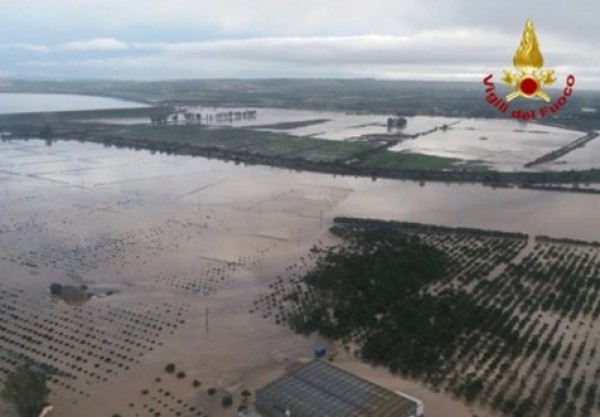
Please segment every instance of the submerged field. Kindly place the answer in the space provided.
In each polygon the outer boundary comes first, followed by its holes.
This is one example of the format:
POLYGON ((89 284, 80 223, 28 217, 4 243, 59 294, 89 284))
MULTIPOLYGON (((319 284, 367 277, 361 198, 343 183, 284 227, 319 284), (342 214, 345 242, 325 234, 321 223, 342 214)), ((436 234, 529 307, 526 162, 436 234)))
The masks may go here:
MULTIPOLYGON (((482 182, 489 185, 597 182, 600 170, 574 174, 569 170, 597 168, 598 138, 552 162, 536 166, 525 175, 504 171, 521 171, 524 164, 571 142, 585 132, 482 118, 480 90, 454 84, 433 95, 421 96, 424 85, 316 80, 289 83, 285 81, 152 84, 72 84, 68 92, 111 91, 118 96, 162 104, 156 107, 0 116, 0 348, 0 383, 18 364, 29 363, 49 373, 55 417, 168 417, 231 416, 260 386, 281 374, 293 360, 311 358, 315 346, 327 345, 338 354, 338 363, 394 390, 402 390, 424 400, 428 417, 517 416, 597 416, 600 396, 598 246, 598 200, 596 195, 485 187, 461 182, 482 182), (150 117, 179 107, 213 115, 212 121, 178 120, 150 126, 150 117), (339 245, 355 236, 354 253, 324 262, 325 273, 314 267, 329 254, 312 248, 339 245), (71 300, 50 295, 49 287, 57 283, 77 289, 91 298, 71 300), (216 114, 235 110, 259 109, 254 120, 219 121, 216 114), (399 113, 407 115, 407 128, 387 130, 386 117, 399 113), (383 246, 384 261, 376 261, 368 249, 383 246), (390 367, 396 374, 365 365, 363 359, 390 367), (352 220, 361 217, 413 223, 352 220), (436 107, 435 116, 415 116, 436 107), (541 235, 573 238, 558 241, 541 235), (377 179, 386 176, 406 181, 377 179)), ((6 91, 65 91, 62 84, 13 82, 6 91)), ((565 124, 597 130, 595 114, 582 121, 565 108, 565 124)), ((596 108, 596 96, 582 96, 580 103, 596 108)), ((0 415, 13 416, 0 402, 0 415)))
MULTIPOLYGON (((344 142, 379 145, 380 150, 373 159, 366 161, 365 167, 376 169, 448 169, 477 168, 504 172, 519 171, 564 171, 574 169, 590 169, 598 166, 598 155, 595 149, 596 141, 575 151, 586 155, 589 162, 582 165, 577 159, 564 158, 540 166, 530 167, 529 163, 551 152, 566 146, 586 135, 586 131, 517 121, 512 119, 478 119, 459 117, 454 118, 435 116, 405 116, 407 124, 402 127, 387 127, 387 119, 393 114, 361 114, 269 108, 251 110, 256 113, 253 117, 247 118, 239 116, 250 110, 242 107, 198 107, 189 106, 181 108, 186 112, 202 116, 202 121, 187 123, 182 115, 168 127, 149 127, 149 118, 103 120, 109 124, 138 124, 147 126, 128 129, 151 136, 176 137, 184 130, 190 138, 196 137, 200 142, 207 135, 213 135, 212 142, 222 140, 224 136, 244 135, 248 137, 249 150, 261 155, 260 138, 275 138, 292 146, 300 142, 309 147, 319 142, 334 141, 326 146, 340 151, 337 160, 348 160, 352 154, 344 153, 344 142), (443 162, 430 168, 426 164, 418 164, 425 157, 443 162), (201 132, 200 124, 214 128, 211 132, 201 132), (403 159, 413 158, 417 163, 403 164, 403 159), (180 126, 183 124, 191 124, 196 126, 180 126)), ((299 158, 311 159, 299 154, 299 158)), ((360 151, 354 154, 360 158, 360 151)), ((274 155, 266 151, 265 155, 274 155)))
POLYGON ((316 332, 339 341, 345 349, 373 363, 385 365, 398 374, 421 380, 434 389, 444 391, 511 416, 592 416, 600 413, 600 359, 598 355, 600 322, 600 280, 599 243, 472 229, 458 229, 420 224, 339 218, 330 231, 338 238, 335 246, 316 247, 290 279, 281 279, 271 286, 273 291, 256 300, 256 311, 303 334, 316 332))
MULTIPOLYGON (((282 326, 254 303, 276 283, 301 276, 302 257, 307 259, 314 243, 335 243, 328 231, 334 216, 371 217, 487 228, 597 240, 600 232, 594 226, 598 208, 597 196, 508 189, 494 189, 473 185, 420 184, 413 181, 378 180, 302 172, 192 157, 66 141, 0 141, 0 327, 0 380, 19 363, 32 363, 50 372, 55 417, 169 416, 218 416, 231 414, 242 401, 244 389, 251 392, 278 375, 293 360, 312 357, 314 347, 329 342, 318 336, 303 337, 282 326), (85 287, 94 297, 86 302, 68 304, 48 294, 51 283, 85 287), (232 393, 234 408, 223 408, 221 400, 232 393), (172 363, 176 371, 166 372, 172 363), (534 210, 538 217, 526 216, 534 210)), ((425 385, 362 365, 350 355, 339 363, 393 389, 400 389, 425 400, 431 417, 445 417, 449 408, 455 417, 472 417, 470 408, 453 399, 451 393, 429 391, 425 385)), ((513 251, 523 243, 517 239, 513 251)))
MULTIPOLYGON (((456 158, 462 160, 476 160, 492 169, 502 171, 524 170, 526 164, 545 154, 568 144, 580 137, 585 136, 583 132, 530 123, 519 122, 509 119, 463 119, 457 125, 451 126, 447 131, 439 130, 416 140, 403 142, 391 148, 392 151, 418 153, 435 156, 456 158)), ((572 169, 571 165, 567 163, 556 165, 549 164, 543 169, 559 170, 572 169)))
MULTIPOLYGON (((64 138, 186 154, 201 155, 244 162, 290 167, 306 170, 381 177, 516 184, 598 182, 598 173, 572 173, 598 168, 597 137, 576 147, 572 145, 594 131, 578 130, 560 125, 553 126, 519 122, 512 119, 493 119, 404 114, 400 112, 340 111, 238 106, 174 105, 168 102, 145 108, 140 104, 123 102, 125 108, 101 110, 104 103, 98 97, 63 96, 81 105, 100 106, 97 110, 62 111, 58 104, 55 111, 31 113, 3 114, 0 107, 0 135, 27 138, 40 137, 50 141, 64 138), (542 163, 536 162, 562 148, 569 150, 542 163), (396 126, 392 123, 399 117, 407 123, 396 126), (557 179, 545 178, 548 172, 556 173, 557 179), (491 178, 484 171, 499 173, 491 178)), ((15 109, 31 107, 31 111, 44 110, 31 104, 27 94, 19 103, 18 94, 0 94, 0 105, 6 100, 5 107, 14 102, 15 109)))

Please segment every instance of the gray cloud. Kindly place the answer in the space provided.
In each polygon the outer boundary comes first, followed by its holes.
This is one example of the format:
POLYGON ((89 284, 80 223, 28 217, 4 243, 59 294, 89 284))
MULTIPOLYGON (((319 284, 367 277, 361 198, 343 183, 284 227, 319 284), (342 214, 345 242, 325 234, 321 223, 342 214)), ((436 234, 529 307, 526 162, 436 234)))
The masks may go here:
POLYGON ((476 79, 481 75, 510 66, 526 17, 534 18, 547 66, 580 74, 583 84, 594 87, 600 77, 600 70, 596 64, 600 58, 596 48, 595 17, 600 11, 600 3, 586 0, 575 0, 559 8, 553 8, 546 1, 534 0, 525 3, 512 0, 503 2, 420 0, 397 1, 393 0, 294 0, 275 2, 271 0, 224 0, 219 2, 204 0, 49 0, 41 4, 32 0, 22 0, 17 3, 0 0, 3 11, 0 24, 10 19, 25 32, 32 25, 51 29, 53 40, 43 36, 26 40, 14 35, 2 37, 4 44, 0 46, 0 70, 20 76, 54 72, 57 77, 73 76, 127 78, 211 77, 228 76, 240 77, 305 76, 364 76, 396 78, 476 79), (26 7, 36 12, 23 19, 26 7))
POLYGON ((100 50, 107 51, 124 50, 129 48, 127 44, 113 38, 97 38, 88 40, 67 42, 59 47, 67 50, 82 51, 89 51, 100 50))
POLYGON ((461 62, 465 63, 485 61, 501 51, 503 36, 493 34, 483 37, 481 31, 462 29, 421 32, 410 36, 369 35, 337 37, 296 37, 262 38, 205 42, 168 44, 163 46, 164 52, 171 56, 181 58, 191 57, 234 58, 286 62, 302 64, 327 64, 331 63, 350 64, 375 63, 424 63, 461 62))

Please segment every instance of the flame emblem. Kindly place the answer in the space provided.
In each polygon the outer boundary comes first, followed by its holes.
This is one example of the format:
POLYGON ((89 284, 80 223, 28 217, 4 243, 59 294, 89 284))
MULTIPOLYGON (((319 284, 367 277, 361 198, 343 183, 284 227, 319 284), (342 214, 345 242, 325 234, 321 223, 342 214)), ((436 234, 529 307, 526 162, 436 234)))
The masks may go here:
POLYGON ((556 80, 553 69, 543 69, 544 62, 533 23, 531 19, 527 19, 521 40, 513 59, 513 65, 519 71, 517 72, 511 69, 504 71, 503 81, 505 85, 512 87, 516 90, 505 97, 508 102, 517 97, 532 98, 540 98, 549 103, 551 97, 541 89, 541 88, 552 85, 556 80))

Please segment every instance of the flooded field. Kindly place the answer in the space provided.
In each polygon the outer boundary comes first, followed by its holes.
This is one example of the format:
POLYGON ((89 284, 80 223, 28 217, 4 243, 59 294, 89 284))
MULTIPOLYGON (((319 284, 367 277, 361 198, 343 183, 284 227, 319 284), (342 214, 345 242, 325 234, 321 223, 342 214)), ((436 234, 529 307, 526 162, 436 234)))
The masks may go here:
POLYGON ((560 158, 553 162, 541 165, 539 166, 548 169, 565 169, 566 166, 570 169, 581 170, 585 169, 596 168, 600 166, 600 140, 594 139, 583 147, 577 149, 560 158))
POLYGON ((6 114, 36 112, 66 111, 87 110, 92 110, 134 108, 146 107, 146 105, 141 103, 135 103, 118 99, 103 97, 80 95, 56 94, 5 93, 0 93, 0 114, 6 114))
MULTIPOLYGON (((393 115, 379 114, 365 114, 273 108, 217 107, 202 107, 185 107, 184 109, 194 115, 193 123, 197 122, 196 115, 200 115, 202 124, 218 127, 234 127, 253 128, 266 131, 283 132, 293 135, 333 140, 340 140, 357 139, 362 135, 380 135, 400 133, 407 135, 415 135, 430 131, 445 124, 454 123, 460 119, 434 116, 416 116, 406 117, 407 123, 406 127, 387 129, 387 119, 393 115)), ((143 118, 110 119, 96 120, 100 122, 114 124, 149 124, 150 120, 143 118)), ((169 123, 185 123, 185 118, 181 115, 176 120, 171 119, 169 123)))
MULTIPOLYGON (((0 308, 3 318, 0 345, 0 377, 23 359, 44 365, 52 374, 52 397, 57 417, 85 415, 91 417, 151 415, 222 416, 220 397, 207 394, 209 388, 232 391, 238 400, 240 390, 257 388, 274 368, 297 358, 308 357, 319 340, 297 336, 271 319, 250 313, 257 298, 279 277, 298 273, 299 261, 317 241, 329 241, 328 229, 334 216, 342 215, 474 227, 600 241, 597 219, 600 202, 598 196, 505 189, 495 190, 473 185, 427 184, 303 173, 259 166, 248 167, 209 159, 153 154, 147 151, 119 150, 100 145, 58 141, 48 148, 41 140, 0 142, 0 308), (86 286, 90 291, 112 293, 75 307, 52 299, 47 290, 52 283, 86 286), (181 374, 165 374, 165 365, 173 363, 181 374)), ((470 416, 469 408, 455 404, 443 394, 428 393, 428 402, 451 402, 456 416, 470 416)), ((396 386, 419 395, 421 386, 396 379, 396 386)))
POLYGON ((408 125, 399 129, 387 129, 387 119, 393 115, 364 114, 316 111, 270 108, 256 109, 256 117, 239 119, 217 118, 219 114, 224 115, 230 112, 242 112, 248 109, 238 108, 191 108, 195 112, 199 112, 205 116, 209 116, 208 123, 214 125, 240 127, 256 127, 270 131, 279 131, 283 130, 292 135, 312 137, 333 140, 355 139, 363 135, 400 133, 411 135, 422 133, 443 125, 453 123, 459 119, 431 116, 422 116, 406 117, 408 125), (294 127, 293 123, 311 122, 315 122, 307 126, 294 127), (269 128, 268 125, 291 124, 285 128, 269 128))
MULTIPOLYGON (((553 150, 569 144, 586 133, 582 132, 517 121, 510 119, 462 119, 459 123, 446 130, 440 130, 412 141, 405 141, 390 149, 394 151, 407 151, 424 154, 479 161, 493 169, 505 171, 524 170, 523 165, 553 150)), ((575 169, 570 163, 548 165, 545 169, 575 169)))
MULTIPOLYGON (((356 140, 387 140, 399 141, 398 145, 392 145, 388 150, 396 152, 406 152, 458 159, 499 171, 554 170, 586 169, 600 166, 599 154, 595 150, 597 140, 593 140, 586 146, 555 161, 526 168, 525 165, 546 154, 565 146, 586 135, 586 132, 507 119, 477 119, 430 116, 406 116, 407 125, 402 127, 388 127, 387 120, 394 115, 384 115, 268 108, 218 107, 186 107, 177 115, 173 114, 168 120, 169 124, 200 124, 216 127, 235 127, 282 133, 297 136, 339 141, 356 140)), ((142 118, 125 118, 121 119, 95 120, 106 123, 131 124, 149 124, 150 120, 142 118)))

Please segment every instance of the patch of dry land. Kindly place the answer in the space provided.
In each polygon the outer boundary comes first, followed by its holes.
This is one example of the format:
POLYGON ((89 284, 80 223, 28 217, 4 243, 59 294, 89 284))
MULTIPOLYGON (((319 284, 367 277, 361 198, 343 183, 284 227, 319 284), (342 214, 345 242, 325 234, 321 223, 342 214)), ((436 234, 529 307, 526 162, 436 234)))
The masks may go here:
MULTIPOLYGON (((499 322, 481 317, 490 331, 461 338, 453 355, 445 358, 436 374, 417 377, 393 375, 384 367, 372 368, 354 355, 360 339, 334 343, 315 332, 308 336, 297 334, 287 326, 286 313, 293 303, 280 301, 312 269, 311 246, 337 244, 341 239, 328 231, 339 211, 380 214, 384 217, 447 217, 447 212, 422 210, 420 203, 408 212, 399 212, 399 200, 408 211, 410 196, 419 193, 419 185, 354 179, 242 166, 198 158, 169 156, 106 148, 99 145, 58 142, 47 148, 41 141, 0 143, 0 383, 17 364, 32 363, 50 374, 51 401, 56 407, 53 417, 232 416, 242 402, 244 389, 251 392, 280 374, 294 361, 310 359, 314 347, 324 344, 337 347, 339 365, 377 383, 424 399, 428 417, 495 415, 514 401, 516 405, 529 398, 539 404, 538 415, 550 412, 559 392, 565 395, 557 411, 576 408, 576 415, 583 415, 590 394, 594 400, 592 413, 598 413, 595 387, 598 380, 598 248, 587 244, 441 229, 425 229, 420 226, 400 226, 397 233, 412 235, 448 254, 452 273, 429 288, 434 296, 449 288, 465 291, 480 304, 501 310, 511 320, 499 322), (49 294, 51 283, 84 289, 90 298, 69 304, 49 294), (493 334, 509 326, 521 343, 518 351, 493 334), (464 405, 462 386, 480 381, 482 385, 470 406, 464 405), (222 407, 222 398, 233 395, 233 406, 222 407), (498 397, 499 407, 491 411, 498 397)), ((446 191, 457 198, 448 208, 457 219, 459 195, 489 193, 493 204, 525 198, 522 190, 495 191, 465 187, 446 191)), ((420 196, 428 201, 443 190, 426 187, 420 196)), ((570 195, 561 197, 557 212, 577 200, 570 195)), ((494 216, 495 221, 514 225, 514 218, 494 216)), ((0 405, 2 417, 11 414, 0 405)), ((531 208, 533 199, 520 206, 531 208)))

